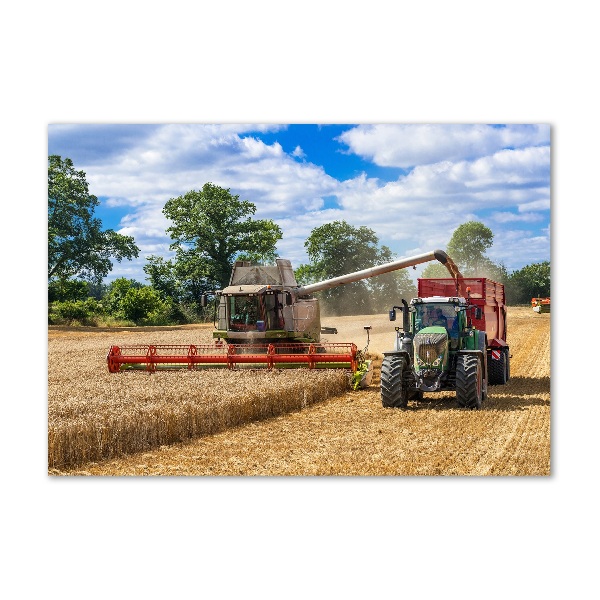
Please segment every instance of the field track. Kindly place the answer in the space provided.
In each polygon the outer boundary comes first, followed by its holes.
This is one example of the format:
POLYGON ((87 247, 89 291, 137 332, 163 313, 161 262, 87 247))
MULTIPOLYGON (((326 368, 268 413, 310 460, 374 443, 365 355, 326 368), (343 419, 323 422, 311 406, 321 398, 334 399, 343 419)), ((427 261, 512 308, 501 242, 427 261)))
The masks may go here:
MULTIPOLYGON (((488 399, 480 411, 458 410, 452 393, 427 394, 423 403, 410 403, 406 411, 382 408, 379 395, 378 359, 372 387, 358 392, 348 391, 302 409, 258 422, 254 422, 186 442, 166 446, 117 459, 85 464, 70 470, 51 469, 50 474, 97 475, 304 475, 502 475, 537 476, 550 474, 550 314, 535 314, 529 307, 509 308, 508 339, 511 349, 511 381, 505 386, 490 387, 488 399)), ((323 325, 338 327, 339 335, 329 337, 329 341, 354 341, 361 348, 367 343, 363 325, 372 325, 370 349, 374 356, 391 347, 394 331, 386 316, 322 318, 323 325)), ((116 331, 65 331, 52 328, 49 332, 49 373, 54 359, 53 341, 77 340, 83 352, 88 344, 97 347, 99 338, 107 348, 116 337, 116 331)), ((135 343, 149 343, 155 333, 133 331, 125 335, 135 338, 135 343)), ((194 332, 193 328, 172 328, 173 335, 194 332)), ((160 335, 169 335, 162 327, 160 335)))

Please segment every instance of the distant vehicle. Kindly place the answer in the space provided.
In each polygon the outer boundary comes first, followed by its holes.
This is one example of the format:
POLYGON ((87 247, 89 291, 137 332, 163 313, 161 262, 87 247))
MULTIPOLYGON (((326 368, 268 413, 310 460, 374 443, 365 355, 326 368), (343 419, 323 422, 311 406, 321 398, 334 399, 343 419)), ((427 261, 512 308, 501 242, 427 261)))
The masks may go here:
POLYGON ((550 297, 541 298, 543 297, 538 297, 536 298, 532 298, 531 302, 532 304, 533 311, 539 313, 550 313, 550 297))

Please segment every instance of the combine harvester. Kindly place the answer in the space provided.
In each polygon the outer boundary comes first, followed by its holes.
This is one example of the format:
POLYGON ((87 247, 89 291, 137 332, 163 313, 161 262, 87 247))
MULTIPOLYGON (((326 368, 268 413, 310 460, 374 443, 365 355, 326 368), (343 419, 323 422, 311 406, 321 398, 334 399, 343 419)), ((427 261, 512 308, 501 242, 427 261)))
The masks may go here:
MULTIPOLYGON (((337 333, 330 328, 321 328, 319 302, 312 294, 328 289, 435 260, 444 264, 454 279, 459 275, 458 269, 444 251, 436 250, 427 253, 394 261, 338 277, 303 286, 297 284, 290 261, 285 259, 277 259, 276 266, 259 266, 243 261, 237 261, 232 270, 229 286, 217 292, 219 300, 215 322, 214 343, 193 345, 147 345, 111 346, 107 358, 109 372, 113 373, 132 368, 144 369, 153 372, 158 369, 189 369, 217 367, 237 368, 241 366, 275 368, 307 367, 312 368, 341 368, 355 373, 364 359, 354 343, 321 343, 321 333, 337 333)), ((201 301, 206 306, 206 296, 201 301)))
POLYGON ((535 297, 537 298, 532 298, 531 302, 533 311, 539 313, 550 313, 550 297, 544 297, 546 298, 539 297, 535 297))

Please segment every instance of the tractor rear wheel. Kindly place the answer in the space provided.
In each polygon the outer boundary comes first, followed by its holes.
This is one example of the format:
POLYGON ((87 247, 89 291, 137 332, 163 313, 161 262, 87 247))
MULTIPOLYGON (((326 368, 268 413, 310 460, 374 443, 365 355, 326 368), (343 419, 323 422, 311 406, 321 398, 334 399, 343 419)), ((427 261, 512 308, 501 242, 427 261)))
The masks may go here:
POLYGON ((380 377, 381 379, 381 398, 383 407, 398 408, 406 408, 408 400, 407 391, 403 386, 403 373, 406 367, 406 363, 404 358, 399 356, 385 356, 382 362, 380 377))
POLYGON ((481 362, 476 355, 468 354, 461 354, 457 357, 456 380, 456 395, 459 406, 467 408, 476 409, 481 408, 483 397, 483 371, 481 362))

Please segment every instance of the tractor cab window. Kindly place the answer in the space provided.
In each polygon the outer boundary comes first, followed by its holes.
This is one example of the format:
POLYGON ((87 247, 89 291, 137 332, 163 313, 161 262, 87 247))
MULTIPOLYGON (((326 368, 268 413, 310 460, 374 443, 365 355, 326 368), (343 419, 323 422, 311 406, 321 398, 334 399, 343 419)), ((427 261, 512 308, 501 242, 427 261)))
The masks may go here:
POLYGON ((449 331, 451 330, 456 314, 452 305, 435 303, 425 303, 416 306, 415 327, 417 331, 426 327, 433 326, 440 326, 444 327, 449 331))

